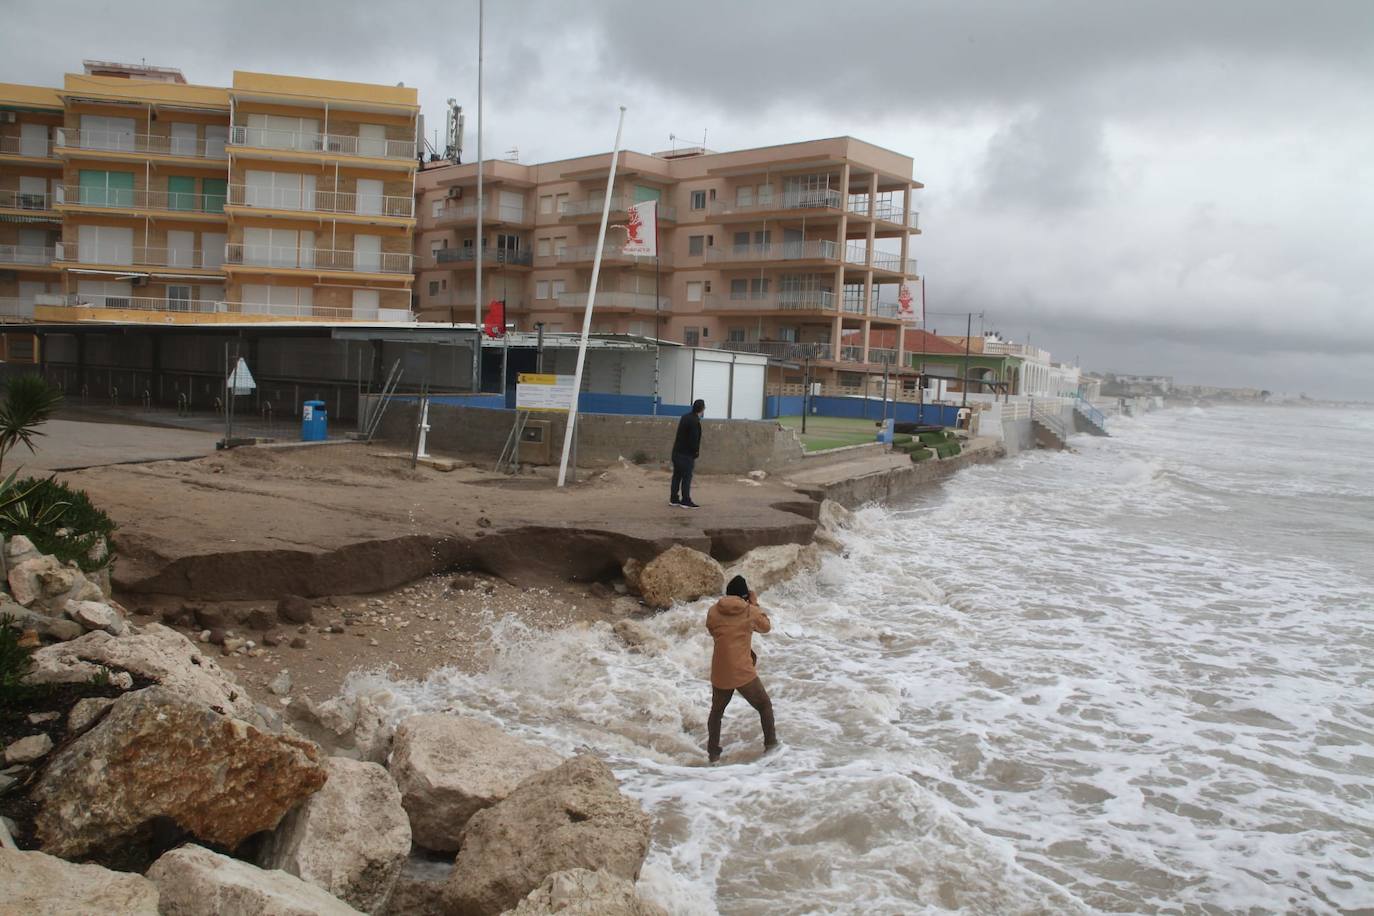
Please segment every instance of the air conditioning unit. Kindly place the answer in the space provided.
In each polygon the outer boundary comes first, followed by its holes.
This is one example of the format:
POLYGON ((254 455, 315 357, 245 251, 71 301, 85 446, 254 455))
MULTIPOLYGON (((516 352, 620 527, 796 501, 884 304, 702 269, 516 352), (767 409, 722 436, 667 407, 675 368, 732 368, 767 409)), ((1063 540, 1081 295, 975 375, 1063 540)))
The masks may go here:
POLYGON ((450 199, 462 199, 462 187, 450 187, 446 196, 450 199))
POLYGON ((138 288, 147 286, 149 282, 149 278, 146 276, 137 276, 132 278, 131 283, 132 287, 138 288))
POLYGON ((8 123, 12 124, 17 122, 17 113, 12 111, 0 111, 0 123, 8 123))

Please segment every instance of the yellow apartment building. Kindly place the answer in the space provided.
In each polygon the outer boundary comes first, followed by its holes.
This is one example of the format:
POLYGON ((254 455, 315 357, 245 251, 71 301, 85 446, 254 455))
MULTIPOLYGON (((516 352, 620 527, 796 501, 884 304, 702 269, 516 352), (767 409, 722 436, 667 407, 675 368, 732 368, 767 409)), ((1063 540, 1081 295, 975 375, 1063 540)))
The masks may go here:
MULTIPOLYGON (((905 371, 898 299, 903 285, 918 300, 920 277, 911 247, 919 226, 911 158, 847 136, 716 154, 698 148, 651 154, 621 152, 611 202, 611 223, 624 223, 626 206, 650 199, 659 201, 660 258, 627 257, 620 250, 625 234, 614 229, 608 234, 597 294, 593 331, 662 337, 690 345, 767 354, 778 362, 774 381, 801 382, 800 364, 808 361, 822 379, 857 384, 861 373, 905 371)), ((418 180, 419 220, 416 238, 416 307, 422 319, 471 322, 477 301, 505 300, 508 319, 522 330, 579 331, 585 306, 610 162, 610 153, 535 165, 493 160, 484 164, 483 243, 476 243, 476 165, 468 164, 422 168, 418 180), (483 250, 483 292, 474 289, 477 248, 483 250)))
MULTIPOLYGON (((0 84, 0 317, 7 321, 201 323, 259 321, 411 320, 418 99, 416 89, 235 71, 231 88, 189 85, 178 70, 87 61, 84 73, 67 75, 61 88, 0 84)), ((10 357, 22 358, 23 340, 9 334, 10 357)))

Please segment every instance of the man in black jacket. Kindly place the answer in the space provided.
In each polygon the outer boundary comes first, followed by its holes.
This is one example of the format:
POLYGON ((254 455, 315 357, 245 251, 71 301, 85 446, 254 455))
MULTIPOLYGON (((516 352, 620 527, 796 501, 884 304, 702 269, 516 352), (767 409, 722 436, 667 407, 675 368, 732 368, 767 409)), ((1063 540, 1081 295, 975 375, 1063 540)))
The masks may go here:
POLYGON ((700 507, 692 500, 690 490, 695 461, 699 457, 701 440, 701 417, 704 413, 705 401, 696 399, 691 410, 680 418, 673 447, 672 459, 673 471, 669 504, 692 510, 700 507))

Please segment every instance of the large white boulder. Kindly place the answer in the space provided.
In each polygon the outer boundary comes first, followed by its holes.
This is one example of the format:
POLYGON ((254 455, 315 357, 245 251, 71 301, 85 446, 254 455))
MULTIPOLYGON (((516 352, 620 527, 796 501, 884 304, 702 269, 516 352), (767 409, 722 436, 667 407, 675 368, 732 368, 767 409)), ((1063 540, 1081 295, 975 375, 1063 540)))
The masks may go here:
POLYGON ((507 911, 503 916, 612 916, 667 916, 667 911, 656 904, 643 900, 637 893, 633 882, 606 872, 583 869, 573 869, 552 874, 513 909, 507 911))
POLYGON ((70 916, 74 914, 116 914, 132 916, 156 916, 159 912, 159 894, 156 885, 142 876, 112 871, 94 864, 75 864, 39 851, 15 851, 0 847, 0 913, 27 916, 70 916))
POLYGON ((679 544, 672 547, 648 563, 639 576, 640 591, 646 603, 652 607, 668 608, 676 601, 688 602, 706 596, 723 594, 726 579, 721 565, 708 555, 679 544))
POLYGON ((424 848, 441 851, 457 851, 462 830, 474 814, 506 798, 525 778, 559 765, 562 758, 550 750, 510 736, 497 727, 473 718, 441 715, 419 715, 404 720, 396 731, 389 769, 401 792, 402 802, 410 818, 414 842, 424 848))
POLYGON ((165 853, 148 870, 147 877, 156 884, 161 896, 160 911, 163 916, 341 916, 360 912, 315 886, 281 870, 268 871, 195 845, 186 845, 165 853))
POLYGON ((167 687, 153 687, 120 696, 100 722, 53 755, 32 796, 40 808, 34 824, 43 850, 65 857, 118 856, 126 861, 159 823, 170 823, 194 837, 231 850, 256 833, 274 829, 285 814, 324 785, 326 775, 313 744, 263 732, 242 721, 219 714, 167 687))
POLYGON ((324 787, 288 814, 267 841, 257 861, 263 868, 283 870, 317 886, 362 911, 371 913, 381 908, 388 898, 411 851, 411 828, 397 788, 382 765, 332 756, 323 762, 328 777, 324 787))
POLYGON ((103 631, 96 631, 68 642, 43 648, 33 653, 33 668, 25 681, 33 684, 84 683, 109 670, 125 671, 170 688, 183 697, 229 715, 253 721, 254 707, 251 698, 233 677, 183 635, 160 624, 148 624, 136 635, 116 638, 103 631))
POLYGON ((743 576, 751 589, 761 592, 805 572, 820 568, 820 549, 813 545, 784 544, 773 546, 762 546, 750 550, 725 572, 727 581, 737 575, 743 576))
POLYGON ((526 779, 507 799, 474 815, 467 828, 446 890, 450 909, 462 913, 498 913, 515 906, 554 873, 575 869, 602 870, 631 882, 637 879, 649 846, 650 821, 638 803, 622 795, 610 769, 596 757, 581 755, 551 770, 526 779))

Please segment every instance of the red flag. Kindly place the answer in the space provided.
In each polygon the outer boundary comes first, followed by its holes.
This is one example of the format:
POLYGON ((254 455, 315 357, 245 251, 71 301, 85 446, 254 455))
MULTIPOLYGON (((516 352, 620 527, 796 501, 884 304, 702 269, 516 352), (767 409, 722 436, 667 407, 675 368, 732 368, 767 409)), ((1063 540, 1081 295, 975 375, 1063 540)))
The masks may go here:
POLYGON ((484 333, 490 337, 495 338, 503 336, 505 332, 505 303, 501 300, 493 299, 489 304, 483 327, 484 333))

